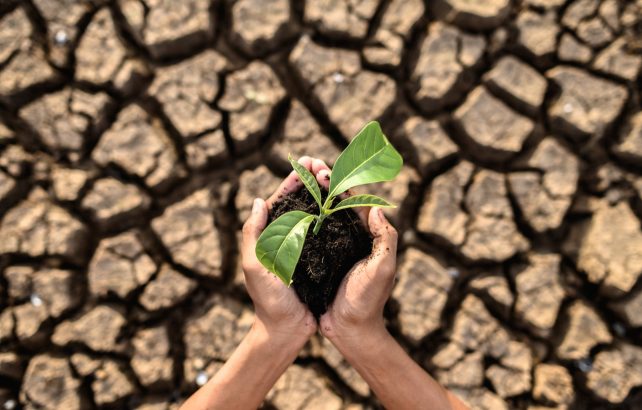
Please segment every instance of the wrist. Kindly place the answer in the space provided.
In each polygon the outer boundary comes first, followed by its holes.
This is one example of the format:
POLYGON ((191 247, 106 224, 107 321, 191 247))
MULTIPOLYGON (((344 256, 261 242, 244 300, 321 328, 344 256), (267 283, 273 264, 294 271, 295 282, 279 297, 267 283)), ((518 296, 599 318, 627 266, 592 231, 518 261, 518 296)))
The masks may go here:
POLYGON ((243 340, 216 375, 189 400, 189 404, 184 408, 217 408, 258 408, 271 388, 296 358, 305 341, 302 337, 289 336, 281 332, 275 332, 257 318, 243 340))
POLYGON ((257 316, 248 335, 255 344, 259 345, 266 346, 275 351, 279 351, 294 354, 295 357, 314 332, 314 327, 303 324, 272 324, 263 320, 257 316))
POLYGON ((375 352, 382 342, 392 337, 387 330, 382 317, 380 320, 354 325, 333 324, 328 327, 324 327, 324 336, 345 356, 351 356, 355 353, 362 353, 375 352))
POLYGON ((390 359, 391 352, 395 351, 396 342, 385 327, 378 327, 370 330, 361 332, 358 336, 349 337, 345 336, 336 337, 331 342, 344 358, 368 383, 371 389, 375 392, 375 386, 372 380, 377 380, 381 375, 381 373, 389 370, 392 366, 390 359))

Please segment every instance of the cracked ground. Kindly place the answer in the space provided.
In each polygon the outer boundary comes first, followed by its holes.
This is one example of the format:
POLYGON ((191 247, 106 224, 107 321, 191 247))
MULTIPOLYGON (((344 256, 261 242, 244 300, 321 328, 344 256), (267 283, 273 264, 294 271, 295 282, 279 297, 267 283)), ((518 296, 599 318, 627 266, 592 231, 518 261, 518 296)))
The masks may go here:
MULTIPOLYGON (((329 0, 305 2, 293 0, 2 0, 0 6, 0 405, 4 408, 86 409, 99 408, 173 409, 222 367, 251 324, 253 315, 238 263, 239 232, 254 197, 267 197, 290 170, 286 154, 317 156, 331 163, 365 122, 376 118, 406 161, 396 181, 364 188, 400 205, 388 214, 400 231, 398 282, 385 312, 389 329, 414 359, 475 409, 642 409, 642 2, 612 0, 329 0)), ((367 385, 327 341, 315 336, 266 398, 266 409, 367 409, 380 407, 367 385)))

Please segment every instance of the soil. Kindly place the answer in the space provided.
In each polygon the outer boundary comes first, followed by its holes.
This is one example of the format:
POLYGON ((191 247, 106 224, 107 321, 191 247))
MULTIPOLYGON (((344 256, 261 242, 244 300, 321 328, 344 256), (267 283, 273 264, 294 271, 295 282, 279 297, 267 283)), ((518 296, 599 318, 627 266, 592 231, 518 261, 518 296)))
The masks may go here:
MULTIPOLYGON (((313 235, 313 224, 309 229, 299 262, 296 267, 293 277, 293 286, 301 301, 307 304, 310 310, 317 319, 325 312, 334 299, 343 278, 356 263, 370 254, 373 241, 371 236, 357 215, 353 210, 349 209, 336 212, 325 219, 321 228, 317 235, 313 235)), ((275 203, 270 214, 270 222, 288 211, 299 210, 315 215, 319 213, 319 208, 311 194, 305 188, 283 197, 279 202, 275 203)), ((327 195, 327 191, 321 191, 324 199, 327 195)))
MULTIPOLYGON (((642 367, 629 346, 642 346, 642 272, 632 267, 642 245, 642 155, 635 132, 642 109, 642 2, 566 0, 487 1, 469 13, 463 1, 441 0, 451 14, 423 0, 363 1, 362 7, 329 7, 330 2, 277 0, 259 14, 246 12, 261 1, 145 1, 143 20, 123 1, 67 1, 64 15, 48 0, 0 0, 0 379, 0 408, 67 408, 176 407, 222 366, 248 331, 253 313, 242 274, 240 229, 255 198, 269 198, 292 168, 286 158, 307 155, 332 163, 359 125, 376 118, 404 156, 405 166, 396 180, 366 188, 400 206, 388 214, 399 230, 399 262, 386 320, 395 339, 410 351, 412 358, 474 408, 515 409, 557 408, 642 410, 642 367), (171 16, 186 3, 192 5, 177 27, 171 16), (74 124, 64 139, 59 138, 61 123, 74 124), (489 116, 481 97, 499 110, 489 116), (529 136, 514 120, 534 129, 529 136), (453 41, 462 47, 434 47, 453 41), (470 348, 460 358, 463 339, 470 348)), ((382 409, 367 384, 319 333, 266 397, 266 408, 382 409)), ((318 289, 307 274, 294 276, 298 289, 318 289)), ((342 262, 331 248, 317 254, 342 262)), ((327 270, 304 255, 301 263, 327 270)))

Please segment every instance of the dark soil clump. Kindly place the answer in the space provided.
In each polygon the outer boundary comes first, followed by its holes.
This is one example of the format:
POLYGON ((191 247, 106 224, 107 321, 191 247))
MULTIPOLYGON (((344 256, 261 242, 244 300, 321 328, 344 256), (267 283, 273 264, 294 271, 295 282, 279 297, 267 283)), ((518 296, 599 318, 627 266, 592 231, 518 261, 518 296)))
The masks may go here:
MULTIPOLYGON (((354 211, 348 209, 338 211, 325 219, 321 228, 317 235, 312 234, 314 223, 310 226, 299 262, 296 267, 293 277, 293 286, 301 301, 307 304, 310 310, 317 319, 323 314, 334 299, 341 281, 349 271, 356 263, 371 254, 373 239, 354 211)), ((306 189, 302 188, 298 191, 287 195, 274 205, 269 217, 268 223, 289 211, 296 210, 304 211, 314 215, 318 215, 319 209, 313 197, 306 189)), ((322 190, 324 200, 328 192, 322 190)))

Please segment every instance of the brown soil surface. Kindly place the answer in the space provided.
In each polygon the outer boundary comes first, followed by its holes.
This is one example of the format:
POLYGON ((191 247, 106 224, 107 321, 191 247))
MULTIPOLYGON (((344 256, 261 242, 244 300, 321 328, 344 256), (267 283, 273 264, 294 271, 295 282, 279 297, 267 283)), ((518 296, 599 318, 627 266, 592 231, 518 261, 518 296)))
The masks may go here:
MULTIPOLYGON (((0 408, 175 408, 202 383, 215 374, 251 326, 253 314, 238 260, 241 228, 255 197, 267 198, 290 171, 287 155, 320 157, 331 163, 365 122, 376 119, 404 157, 405 167, 395 181, 363 188, 400 205, 387 213, 400 232, 396 286, 385 312, 388 329, 417 362, 476 409, 639 409, 642 402, 642 55, 642 3, 638 0, 358 0, 330 1, 258 0, 1 0, 0 5, 0 408)), ((367 385, 330 344, 316 335, 268 396, 266 406, 281 409, 367 409, 380 407, 367 385)))

